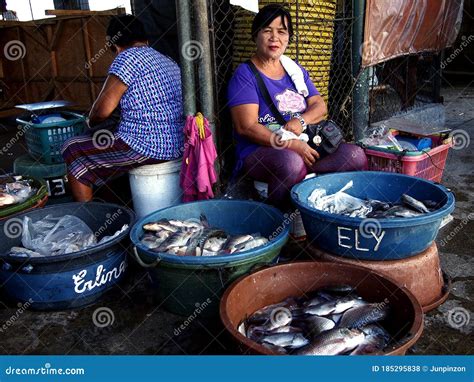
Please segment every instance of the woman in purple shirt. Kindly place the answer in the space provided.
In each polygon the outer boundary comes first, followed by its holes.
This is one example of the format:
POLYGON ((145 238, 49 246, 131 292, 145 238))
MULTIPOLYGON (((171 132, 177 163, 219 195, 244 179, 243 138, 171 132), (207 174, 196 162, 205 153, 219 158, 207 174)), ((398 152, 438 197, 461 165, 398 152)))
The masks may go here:
MULTIPOLYGON (((310 147, 306 142, 296 139, 283 142, 268 126, 276 123, 276 119, 267 105, 260 91, 255 77, 248 63, 243 63, 236 70, 230 82, 228 90, 229 105, 234 126, 237 145, 237 169, 256 180, 268 183, 268 201, 281 208, 287 208, 290 204, 289 192, 292 186, 304 179, 308 172, 318 173, 359 170, 367 170, 367 160, 363 150, 355 145, 342 143, 335 153, 320 159, 318 152, 310 147)), ((280 59, 284 53, 293 34, 292 22, 289 12, 282 6, 273 4, 263 7, 252 22, 252 37, 258 47, 251 60, 260 74, 273 102, 287 122, 283 128, 299 136, 303 131, 303 125, 317 123, 323 120, 327 112, 326 104, 312 82, 307 71, 300 66, 308 92, 306 97, 299 94, 291 78, 282 65, 280 59)))

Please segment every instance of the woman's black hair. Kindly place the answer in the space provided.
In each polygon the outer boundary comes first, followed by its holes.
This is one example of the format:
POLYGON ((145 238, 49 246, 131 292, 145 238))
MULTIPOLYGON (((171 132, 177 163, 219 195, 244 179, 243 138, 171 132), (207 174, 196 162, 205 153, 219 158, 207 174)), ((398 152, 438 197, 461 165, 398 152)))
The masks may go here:
POLYGON ((251 30, 252 38, 255 42, 258 32, 263 29, 273 22, 277 17, 281 17, 281 21, 283 25, 288 31, 290 39, 293 37, 293 28, 292 23, 291 16, 289 12, 285 7, 280 4, 270 4, 265 6, 258 12, 253 21, 251 30), (286 17, 287 23, 285 20, 286 17))
POLYGON ((136 42, 142 42, 148 39, 143 25, 134 15, 120 15, 112 17, 107 28, 106 34, 110 42, 114 44, 122 47, 131 45, 136 42))

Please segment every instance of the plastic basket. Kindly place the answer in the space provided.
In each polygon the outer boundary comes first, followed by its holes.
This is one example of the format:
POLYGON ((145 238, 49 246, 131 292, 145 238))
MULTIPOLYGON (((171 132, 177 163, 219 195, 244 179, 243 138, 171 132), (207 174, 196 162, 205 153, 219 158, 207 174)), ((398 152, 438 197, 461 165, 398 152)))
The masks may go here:
POLYGON ((72 137, 79 135, 85 131, 86 125, 84 116, 71 112, 60 112, 66 119, 65 121, 50 123, 34 123, 26 121, 18 117, 17 122, 25 128, 25 138, 29 154, 35 159, 46 164, 63 163, 63 158, 61 152, 61 147, 66 140, 72 137))
POLYGON ((428 151, 420 152, 396 154, 387 150, 382 150, 371 148, 366 148, 365 150, 368 160, 369 170, 374 171, 394 172, 417 177, 437 182, 440 182, 443 174, 449 149, 451 145, 450 143, 444 143, 438 136, 432 136, 433 142, 438 142, 437 146, 428 151))

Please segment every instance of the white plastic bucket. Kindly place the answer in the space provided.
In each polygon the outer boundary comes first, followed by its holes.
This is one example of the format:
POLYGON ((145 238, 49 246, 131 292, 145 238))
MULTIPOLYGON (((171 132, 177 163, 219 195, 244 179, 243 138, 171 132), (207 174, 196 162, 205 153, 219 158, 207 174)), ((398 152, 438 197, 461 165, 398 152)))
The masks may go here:
POLYGON ((134 209, 138 219, 155 211, 164 208, 181 203, 182 192, 179 183, 179 179, 182 160, 180 159, 159 164, 142 166, 129 171, 129 179, 133 202, 134 209))

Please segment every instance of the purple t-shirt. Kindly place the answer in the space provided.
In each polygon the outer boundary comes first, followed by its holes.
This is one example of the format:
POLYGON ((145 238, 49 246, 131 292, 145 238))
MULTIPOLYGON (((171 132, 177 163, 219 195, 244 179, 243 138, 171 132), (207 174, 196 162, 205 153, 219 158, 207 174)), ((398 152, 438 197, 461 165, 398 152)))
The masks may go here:
MULTIPOLYGON (((230 81, 228 88, 228 104, 229 108, 244 104, 259 104, 259 109, 258 122, 264 125, 278 122, 267 105, 260 91, 256 80, 248 64, 242 63, 235 71, 230 81)), ((296 91, 296 88, 289 75, 285 73, 284 77, 278 80, 271 79, 260 72, 262 78, 275 105, 286 120, 291 119, 291 113, 303 113, 307 106, 305 98, 296 91)), ((241 165, 242 161, 251 153, 257 149, 259 145, 251 142, 235 132, 235 136, 237 143, 237 158, 241 165)), ((305 82, 308 88, 308 98, 320 94, 312 82, 307 71, 300 66, 303 72, 305 82)))

